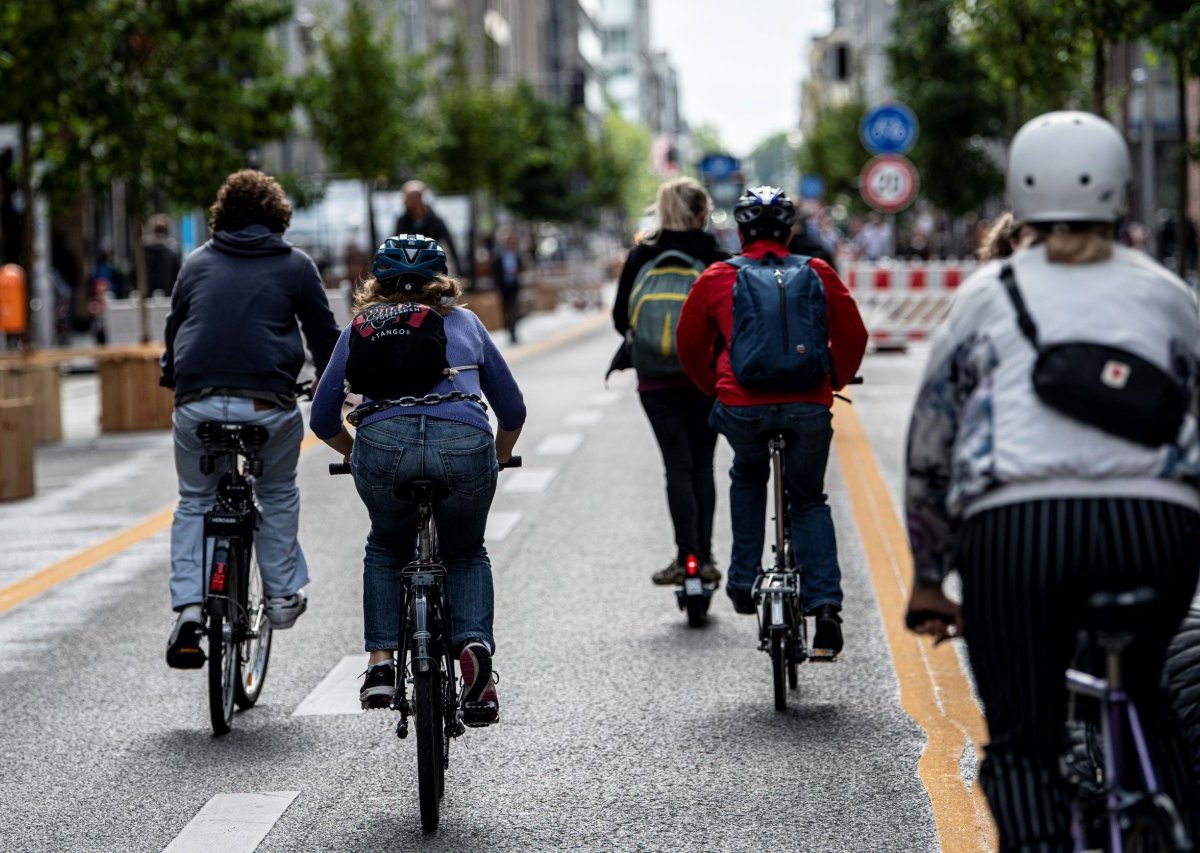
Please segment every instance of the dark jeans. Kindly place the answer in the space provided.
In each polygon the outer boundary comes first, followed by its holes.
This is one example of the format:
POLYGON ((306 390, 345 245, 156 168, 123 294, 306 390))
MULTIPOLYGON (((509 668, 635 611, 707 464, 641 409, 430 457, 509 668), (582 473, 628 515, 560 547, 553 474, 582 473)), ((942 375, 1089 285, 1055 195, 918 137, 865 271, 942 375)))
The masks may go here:
POLYGON ((834 526, 824 490, 824 479, 832 435, 830 408, 817 404, 796 403, 729 407, 717 402, 711 411, 710 425, 726 437, 734 451, 730 490, 733 543, 727 586, 746 589, 752 586, 761 568, 768 502, 767 489, 770 472, 770 456, 763 433, 775 429, 790 429, 796 436, 783 453, 784 483, 796 557, 803 570, 802 593, 806 613, 828 603, 840 609, 843 600, 834 526))
POLYGON ((499 287, 504 323, 512 341, 516 342, 516 331, 517 323, 520 317, 520 287, 499 287))
POLYGON ((664 462, 668 505, 674 529, 677 557, 681 564, 690 553, 703 562, 711 560, 711 540, 716 501, 713 464, 717 434, 707 425, 712 400, 693 386, 639 393, 641 402, 656 437, 664 462))

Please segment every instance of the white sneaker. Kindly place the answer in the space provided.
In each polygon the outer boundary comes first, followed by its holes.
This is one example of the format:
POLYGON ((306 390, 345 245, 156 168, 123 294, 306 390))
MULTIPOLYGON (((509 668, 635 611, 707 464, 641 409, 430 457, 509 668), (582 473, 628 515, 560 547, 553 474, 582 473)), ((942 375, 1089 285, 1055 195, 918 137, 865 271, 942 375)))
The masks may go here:
POLYGON ((300 615, 305 612, 307 605, 307 597, 305 591, 301 590, 290 596, 282 598, 267 598, 266 603, 266 611, 273 630, 283 630, 292 627, 300 615))

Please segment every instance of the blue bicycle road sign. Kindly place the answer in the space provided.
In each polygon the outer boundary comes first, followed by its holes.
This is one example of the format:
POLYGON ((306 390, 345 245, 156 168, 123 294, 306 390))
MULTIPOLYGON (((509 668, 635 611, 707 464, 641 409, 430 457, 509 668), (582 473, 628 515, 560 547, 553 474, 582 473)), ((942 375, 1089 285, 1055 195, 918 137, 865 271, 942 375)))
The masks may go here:
POLYGON ((916 117, 906 105, 898 102, 886 102, 874 106, 867 110, 860 123, 859 129, 861 141, 869 152, 876 155, 885 154, 904 154, 912 148, 918 138, 918 125, 916 117))

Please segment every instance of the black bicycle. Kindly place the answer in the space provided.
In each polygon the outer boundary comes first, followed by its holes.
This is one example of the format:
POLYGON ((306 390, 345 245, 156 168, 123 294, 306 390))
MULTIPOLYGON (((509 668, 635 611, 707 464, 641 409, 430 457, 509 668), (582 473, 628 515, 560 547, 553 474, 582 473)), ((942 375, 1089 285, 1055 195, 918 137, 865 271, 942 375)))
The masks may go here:
POLYGON ((1193 850, 1188 830, 1175 803, 1163 792, 1149 750, 1136 704, 1124 690, 1125 651, 1137 634, 1138 626, 1147 624, 1157 594, 1149 586, 1119 591, 1103 591, 1092 595, 1086 606, 1085 646, 1104 652, 1104 677, 1075 668, 1067 669, 1066 683, 1070 696, 1068 727, 1084 747, 1068 751, 1061 762, 1064 776, 1076 791, 1073 807, 1073 831, 1077 850, 1089 849, 1097 842, 1109 853, 1193 850), (1097 700, 1099 712, 1099 738, 1094 722, 1077 718, 1079 699, 1097 700))
MULTIPOLYGON (((463 735, 467 726, 487 726, 495 712, 459 700, 455 653, 450 640, 451 606, 446 583, 446 569, 439 559, 433 505, 448 495, 448 487, 439 481, 423 479, 400 484, 395 491, 398 498, 416 507, 417 537, 417 558, 402 570, 398 665, 403 670, 388 708, 401 713, 395 732, 400 739, 408 738, 410 717, 415 718, 420 812, 423 830, 430 832, 437 829, 449 760, 449 740, 463 735), (409 698, 407 688, 411 683, 413 696, 409 698)), ((352 473, 349 464, 332 462, 329 467, 331 476, 352 473)), ((514 456, 500 468, 521 466, 521 457, 514 456)))
POLYGON ((261 574, 254 554, 253 541, 259 518, 253 491, 253 478, 262 474, 263 462, 256 456, 269 438, 268 430, 257 424, 202 423, 196 431, 205 448, 200 463, 202 473, 211 474, 219 463, 227 468, 218 484, 216 505, 204 516, 204 537, 207 572, 203 609, 205 617, 208 652, 208 691, 213 732, 221 736, 231 730, 235 706, 244 710, 256 704, 267 674, 272 635, 261 574))

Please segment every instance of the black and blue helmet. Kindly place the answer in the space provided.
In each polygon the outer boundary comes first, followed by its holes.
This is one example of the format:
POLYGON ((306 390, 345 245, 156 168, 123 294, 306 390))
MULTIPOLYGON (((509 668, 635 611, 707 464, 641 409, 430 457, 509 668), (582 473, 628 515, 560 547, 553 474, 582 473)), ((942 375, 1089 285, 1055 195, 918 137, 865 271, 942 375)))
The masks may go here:
POLYGON ((780 188, 768 186, 760 186, 746 189, 734 206, 734 217, 740 229, 750 238, 765 237, 781 238, 788 232, 796 219, 796 209, 793 203, 780 188))
POLYGON ((372 273, 376 280, 382 282, 398 279, 397 283, 406 291, 420 289, 422 282, 447 273, 446 254, 436 241, 423 235, 403 234, 387 238, 375 252, 372 265, 372 273))

